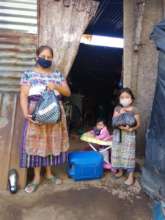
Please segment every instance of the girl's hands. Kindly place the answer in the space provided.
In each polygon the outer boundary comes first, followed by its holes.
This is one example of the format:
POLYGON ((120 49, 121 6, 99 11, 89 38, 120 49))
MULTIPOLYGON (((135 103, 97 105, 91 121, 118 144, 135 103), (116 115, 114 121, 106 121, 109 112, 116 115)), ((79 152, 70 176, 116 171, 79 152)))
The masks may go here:
POLYGON ((135 130, 133 128, 129 128, 128 130, 129 132, 133 132, 135 130))
POLYGON ((123 107, 122 109, 121 107, 120 114, 122 114, 126 113, 126 111, 123 107))
POLYGON ((119 128, 122 130, 129 132, 133 132, 134 131, 132 127, 131 129, 129 126, 120 126, 119 128))
POLYGON ((122 130, 127 131, 128 131, 128 126, 120 126, 119 128, 122 130))
POLYGON ((121 108, 120 113, 121 114, 132 111, 132 107, 126 108, 122 107, 124 108, 121 108))

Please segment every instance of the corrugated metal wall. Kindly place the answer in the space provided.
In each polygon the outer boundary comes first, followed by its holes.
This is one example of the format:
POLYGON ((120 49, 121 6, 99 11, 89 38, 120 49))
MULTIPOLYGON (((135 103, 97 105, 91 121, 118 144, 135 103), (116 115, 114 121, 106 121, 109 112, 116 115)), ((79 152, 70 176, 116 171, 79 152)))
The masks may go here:
POLYGON ((33 65, 35 61, 34 60, 36 44, 37 24, 37 0, 0 0, 0 79, 1 77, 0 84, 0 90, 9 90, 14 91, 18 89, 18 81, 20 77, 21 72, 33 65))
POLYGON ((0 90, 7 91, 18 91, 19 87, 18 88, 20 76, 22 72, 33 65, 35 61, 34 59, 35 55, 36 43, 37 45, 36 35, 10 32, 2 31, 0 31, 0 90))
POLYGON ((31 33, 36 34, 37 32, 37 0, 0 0, 0 29, 5 29, 21 31, 28 33, 31 33))
POLYGON ((24 187, 26 180, 26 170, 19 168, 19 148, 21 137, 23 121, 22 113, 21 113, 19 101, 19 86, 20 76, 23 71, 30 68, 34 63, 35 51, 37 43, 37 0, 0 0, 0 189, 6 189, 7 185, 8 171, 11 168, 16 168, 19 174, 20 181, 19 182, 21 187, 24 187))

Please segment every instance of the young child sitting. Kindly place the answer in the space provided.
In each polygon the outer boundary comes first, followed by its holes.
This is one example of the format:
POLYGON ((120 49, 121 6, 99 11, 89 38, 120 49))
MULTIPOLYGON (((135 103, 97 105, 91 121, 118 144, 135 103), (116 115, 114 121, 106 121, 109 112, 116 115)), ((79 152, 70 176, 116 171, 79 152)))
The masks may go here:
POLYGON ((112 139, 112 137, 109 132, 106 125, 105 124, 104 120, 100 119, 98 119, 96 123, 96 125, 90 133, 97 139, 105 141, 111 141, 112 139))
MULTIPOLYGON (((95 137, 96 139, 104 141, 111 141, 112 139, 112 134, 111 136, 106 125, 105 124, 104 120, 100 119, 98 119, 95 127, 94 127, 92 131, 90 131, 91 135, 95 137)), ((106 146, 102 147, 104 146, 99 146, 99 150, 100 152, 103 156, 105 162, 104 163, 104 168, 107 169, 111 169, 111 165, 109 161, 109 150, 105 151, 104 149, 106 146)))

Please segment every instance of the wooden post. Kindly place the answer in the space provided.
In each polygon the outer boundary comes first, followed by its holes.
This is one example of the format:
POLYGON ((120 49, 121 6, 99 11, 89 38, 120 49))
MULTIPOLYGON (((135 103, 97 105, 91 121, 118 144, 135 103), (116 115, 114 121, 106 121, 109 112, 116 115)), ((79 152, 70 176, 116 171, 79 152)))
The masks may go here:
POLYGON ((54 60, 55 64, 55 68, 59 69, 66 76, 67 76, 72 65, 78 50, 80 42, 81 37, 90 21, 95 14, 98 7, 99 3, 93 0, 67 0, 65 1, 61 0, 57 1, 51 0, 40 0, 39 3, 39 44, 46 44, 50 45, 53 49, 55 54, 54 60))

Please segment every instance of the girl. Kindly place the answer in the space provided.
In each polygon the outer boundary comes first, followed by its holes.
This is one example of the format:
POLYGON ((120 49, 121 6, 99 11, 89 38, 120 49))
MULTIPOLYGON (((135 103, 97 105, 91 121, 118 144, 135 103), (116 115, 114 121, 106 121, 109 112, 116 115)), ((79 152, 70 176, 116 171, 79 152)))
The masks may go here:
POLYGON ((23 132, 22 142, 20 150, 20 166, 23 168, 34 168, 34 177, 33 181, 26 186, 25 191, 31 193, 35 191, 39 185, 41 180, 41 167, 46 167, 46 178, 50 181, 56 184, 60 184, 61 180, 52 174, 51 170, 51 166, 56 166, 56 165, 64 163, 67 157, 67 152, 69 145, 66 123, 65 114, 62 104, 61 95, 66 96, 70 96, 70 90, 65 79, 61 73, 57 71, 53 71, 51 67, 53 58, 53 50, 48 46, 42 46, 37 49, 36 54, 36 64, 32 70, 25 71, 22 76, 21 81, 20 102, 25 121, 23 132), (61 109, 61 118, 59 122, 55 124, 46 124, 40 125, 33 121, 31 115, 38 100, 42 92, 47 87, 52 90, 54 90, 59 100, 60 105, 61 109))
POLYGON ((100 119, 98 119, 96 125, 91 132, 92 135, 97 139, 101 140, 108 141, 112 140, 112 137, 109 132, 107 128, 107 126, 106 126, 104 121, 100 119))
POLYGON ((132 92, 129 88, 125 88, 120 91, 119 96, 119 104, 115 109, 114 111, 113 118, 117 117, 121 114, 128 112, 130 112, 134 113, 134 116, 136 120, 136 125, 133 127, 129 127, 128 125, 119 127, 113 131, 112 153, 111 157, 112 167, 118 171, 115 176, 119 178, 123 175, 123 170, 126 170, 128 174, 128 178, 125 182, 125 184, 129 186, 133 184, 134 180, 135 158, 136 133, 136 131, 140 126, 140 116, 138 111, 134 106, 134 96, 132 92))

